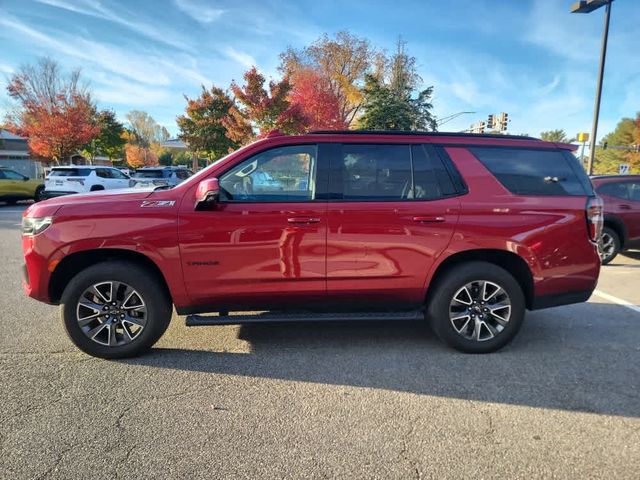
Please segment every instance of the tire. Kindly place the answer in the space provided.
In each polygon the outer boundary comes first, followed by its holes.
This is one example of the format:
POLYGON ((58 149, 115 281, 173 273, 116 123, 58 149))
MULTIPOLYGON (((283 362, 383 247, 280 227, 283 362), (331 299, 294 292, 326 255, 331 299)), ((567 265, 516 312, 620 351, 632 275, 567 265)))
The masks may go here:
POLYGON ((604 227, 602 235, 598 247, 599 252, 602 264, 605 265, 611 262, 617 255, 620 251, 621 246, 620 242, 620 238, 616 231, 608 227, 604 227))
POLYGON ((45 188, 42 184, 36 188, 36 189, 34 193, 34 200, 36 203, 42 201, 46 199, 45 194, 45 188))
POLYGON ((166 290, 158 279, 146 269, 134 263, 123 261, 106 261, 87 268, 79 273, 69 282, 62 295, 61 316, 67 333, 72 342, 85 353, 99 358, 114 359, 138 356, 151 348, 163 334, 168 327, 172 314, 172 304, 166 290), (92 288, 97 285, 97 291, 92 288), (112 301, 117 302, 114 307, 112 301))
POLYGON ((488 353, 496 351, 508 344, 515 336, 522 325, 526 307, 524 295, 519 284, 513 276, 505 270, 493 264, 484 262, 471 262, 456 266, 446 273, 438 282, 427 306, 427 317, 434 332, 443 342, 457 350, 468 353, 488 353), (482 304, 482 294, 487 300, 482 304), (473 299, 478 299, 477 306, 473 299))
POLYGON ((95 191, 99 191, 104 190, 104 187, 101 185, 93 185, 90 189, 91 192, 95 191))

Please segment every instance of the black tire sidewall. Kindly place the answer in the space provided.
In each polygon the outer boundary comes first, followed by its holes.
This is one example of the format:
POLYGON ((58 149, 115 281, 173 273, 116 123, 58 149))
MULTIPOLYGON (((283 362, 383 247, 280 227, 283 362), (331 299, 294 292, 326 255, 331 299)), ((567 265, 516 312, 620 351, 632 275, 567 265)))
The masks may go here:
POLYGON ((523 322, 526 309, 526 303, 521 287, 513 276, 505 270, 493 264, 484 262, 475 262, 456 266, 444 275, 438 283, 427 308, 427 315, 433 330, 440 339, 448 345, 460 351, 468 353, 489 353, 500 349, 512 340, 519 330, 523 322), (483 280, 494 282, 501 286, 509 295, 511 303, 511 317, 504 330, 493 339, 480 342, 466 339, 456 332, 450 321, 449 314, 450 302, 457 291, 469 282, 483 280))
POLYGON ((43 201, 45 199, 44 195, 45 187, 41 185, 37 187, 34 193, 34 201, 37 202, 43 201))
POLYGON ((168 326, 172 315, 172 305, 165 290, 154 276, 145 269, 129 262, 115 261, 106 261, 90 267, 77 274, 68 284, 62 296, 61 314, 63 323, 69 337, 76 346, 89 355, 102 358, 113 359, 131 357, 139 355, 151 348, 162 335, 168 326), (147 322, 143 330, 138 337, 128 344, 117 347, 110 347, 99 344, 88 338, 82 331, 77 322, 76 314, 77 302, 85 289, 96 283, 110 280, 123 282, 134 288, 142 297, 147 307, 147 322))
POLYGON ((614 244, 614 250, 612 254, 605 259, 602 259, 602 264, 605 265, 611 262, 617 255, 620 251, 620 238, 616 231, 608 227, 604 227, 603 234, 606 233, 612 237, 614 244))

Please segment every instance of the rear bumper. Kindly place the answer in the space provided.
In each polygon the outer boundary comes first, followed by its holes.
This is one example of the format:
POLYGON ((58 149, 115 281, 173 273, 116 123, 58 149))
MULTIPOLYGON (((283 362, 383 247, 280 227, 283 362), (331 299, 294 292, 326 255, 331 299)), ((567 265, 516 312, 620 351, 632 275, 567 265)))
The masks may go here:
POLYGON ((589 290, 577 291, 538 296, 534 297, 531 307, 531 310, 536 310, 553 307, 572 304, 585 302, 589 299, 593 292, 593 288, 589 290))

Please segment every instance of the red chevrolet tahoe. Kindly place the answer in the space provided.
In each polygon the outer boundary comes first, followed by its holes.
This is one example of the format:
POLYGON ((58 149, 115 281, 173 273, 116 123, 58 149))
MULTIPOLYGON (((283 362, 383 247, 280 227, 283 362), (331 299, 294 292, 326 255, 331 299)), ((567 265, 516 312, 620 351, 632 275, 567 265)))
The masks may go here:
POLYGON ((107 359, 136 355, 150 348, 167 329, 174 305, 190 326, 272 321, 402 319, 427 318, 438 337, 451 346, 465 352, 492 352, 511 341, 523 322, 525 310, 586 301, 596 286, 600 265, 597 243, 602 227, 602 204, 568 145, 549 143, 527 137, 441 133, 346 132, 318 132, 297 136, 272 135, 236 151, 173 188, 98 192, 70 196, 33 204, 23 216, 24 286, 27 295, 44 302, 61 305, 63 322, 71 340, 86 353, 107 359))

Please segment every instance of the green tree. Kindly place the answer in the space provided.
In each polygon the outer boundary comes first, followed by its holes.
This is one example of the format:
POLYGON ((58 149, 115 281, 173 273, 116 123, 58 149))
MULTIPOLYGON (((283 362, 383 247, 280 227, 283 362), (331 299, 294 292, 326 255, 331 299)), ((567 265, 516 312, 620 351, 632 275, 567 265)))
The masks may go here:
POLYGON ((557 130, 544 131, 540 133, 540 138, 545 141, 551 142, 562 143, 570 143, 576 140, 573 138, 569 138, 566 133, 563 129, 555 129, 557 130))
POLYGON ((410 56, 406 52, 404 42, 399 39, 396 52, 389 61, 387 71, 383 77, 372 75, 367 75, 365 80, 363 108, 364 112, 358 121, 360 128, 371 130, 437 130, 436 118, 430 113, 433 106, 430 102, 433 92, 433 87, 429 87, 423 90, 416 90, 422 81, 416 71, 415 58, 410 56))
POLYGON ((165 166, 171 166, 173 163, 173 155, 170 151, 166 150, 164 150, 158 157, 158 161, 160 165, 165 166))
POLYGON ((124 149, 125 141, 123 134, 125 130, 123 124, 119 122, 116 118, 115 112, 111 110, 104 110, 97 113, 95 121, 100 128, 100 133, 93 141, 84 148, 83 154, 93 160, 97 156, 104 156, 111 160, 124 157, 124 149))
POLYGON ((594 168, 594 172, 600 174, 611 173, 609 174, 618 173, 619 169, 619 165, 625 163, 630 165, 631 173, 640 173, 640 154, 632 150, 633 146, 640 144, 640 111, 636 116, 636 120, 626 117, 621 119, 617 125, 614 131, 604 136, 596 149, 594 168), (627 147, 628 150, 613 148, 610 147, 627 147), (607 148, 603 148, 606 142, 607 148))
POLYGON ((213 161, 225 155, 231 150, 235 149, 239 146, 238 142, 231 140, 227 134, 227 128, 224 123, 224 119, 228 117, 233 106, 233 101, 226 92, 214 86, 208 91, 203 85, 201 93, 196 99, 190 99, 185 96, 187 103, 185 114, 177 117, 177 124, 180 131, 179 138, 185 142, 192 151, 196 152, 197 155, 206 157, 213 161))

